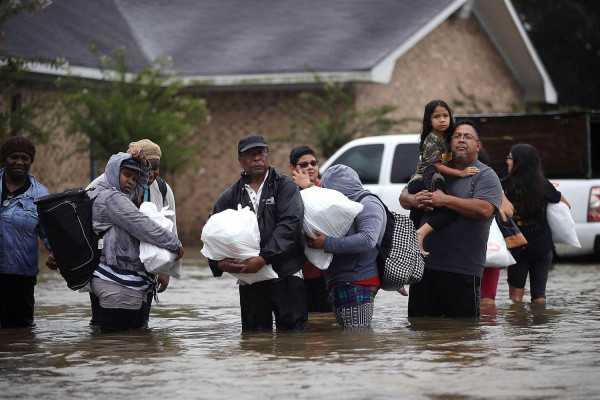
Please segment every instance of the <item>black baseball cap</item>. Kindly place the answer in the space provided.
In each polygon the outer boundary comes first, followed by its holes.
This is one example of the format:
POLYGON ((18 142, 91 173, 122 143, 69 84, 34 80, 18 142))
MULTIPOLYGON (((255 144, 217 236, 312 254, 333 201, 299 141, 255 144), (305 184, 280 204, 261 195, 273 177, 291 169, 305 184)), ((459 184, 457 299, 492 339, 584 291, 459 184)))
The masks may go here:
POLYGON ((268 146, 263 136, 255 134, 251 134, 239 140, 238 147, 238 153, 242 153, 253 148, 267 148, 268 146))
POLYGON ((120 168, 125 168, 136 171, 141 173, 142 169, 139 162, 132 158, 125 159, 127 160, 122 161, 120 168))

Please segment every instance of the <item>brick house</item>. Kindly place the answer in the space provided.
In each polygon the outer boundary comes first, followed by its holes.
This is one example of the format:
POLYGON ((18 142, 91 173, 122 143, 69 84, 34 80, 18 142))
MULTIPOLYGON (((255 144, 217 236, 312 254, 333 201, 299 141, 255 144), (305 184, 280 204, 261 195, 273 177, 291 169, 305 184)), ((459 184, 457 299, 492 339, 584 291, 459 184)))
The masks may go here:
MULTIPOLYGON (((65 58, 70 68, 52 69, 42 65, 30 65, 31 76, 37 78, 67 74, 90 79, 100 79, 96 58, 87 49, 92 41, 102 53, 109 53, 117 47, 125 47, 133 71, 139 70, 159 56, 170 56, 173 61, 170 72, 182 78, 192 93, 206 99, 210 113, 210 122, 199 129, 197 162, 176 176, 167 177, 176 193, 179 229, 186 244, 199 242, 199 230, 218 194, 239 175, 236 153, 236 141, 249 131, 259 131, 272 139, 271 161, 277 168, 285 169, 288 151, 296 144, 289 139, 291 118, 289 113, 302 91, 318 89, 315 73, 322 79, 347 83, 355 93, 355 106, 359 109, 386 104, 396 105, 395 117, 404 121, 394 132, 418 132, 424 104, 435 98, 445 99, 459 112, 506 112, 522 109, 529 104, 556 103, 557 94, 509 0, 379 0, 375 1, 343 0, 296 2, 288 0, 268 0, 252 4, 239 0, 211 1, 175 0, 166 5, 159 1, 98 0, 84 3, 74 0, 60 0, 32 15, 23 13, 7 22, 4 54, 32 57, 65 58)), ((41 146, 32 171, 53 190, 85 185, 89 180, 89 160, 87 154, 71 155, 74 140, 57 131, 48 145, 41 146)), ((47 96, 50 102, 58 93, 36 88, 27 95, 47 96)))

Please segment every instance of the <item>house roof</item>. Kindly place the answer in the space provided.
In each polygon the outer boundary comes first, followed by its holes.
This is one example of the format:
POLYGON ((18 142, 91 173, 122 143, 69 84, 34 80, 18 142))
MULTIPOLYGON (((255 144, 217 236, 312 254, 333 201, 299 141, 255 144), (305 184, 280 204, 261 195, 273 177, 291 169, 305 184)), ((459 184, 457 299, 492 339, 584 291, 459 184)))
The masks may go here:
MULTIPOLYGON (((55 0, 49 6, 33 14, 23 13, 8 21, 5 26, 5 44, 2 53, 30 58, 62 58, 68 61, 71 74, 88 78, 101 78, 97 57, 89 51, 92 41, 100 53, 110 53, 121 46, 127 50, 128 65, 135 73, 159 57, 169 57, 173 61, 167 72, 177 75, 190 85, 241 86, 308 83, 313 82, 317 73, 321 79, 352 82, 389 82, 396 60, 464 4, 468 0, 377 0, 366 2, 362 0, 309 0, 302 2, 290 0, 262 0, 258 2, 233 0, 95 0, 87 3, 76 0, 55 0)), ((535 62, 511 60, 513 56, 523 57, 522 53, 505 52, 509 64, 532 70, 529 74, 519 73, 524 87, 535 86, 528 81, 539 76, 535 62)), ((43 65, 34 65, 30 68, 36 73, 66 74, 65 68, 54 69, 43 65)), ((488 23, 488 33, 493 36, 500 27, 488 23)), ((529 98, 548 101, 552 99, 534 94, 529 98)), ((536 51, 525 46, 529 53, 536 51)), ((523 41, 526 35, 516 38, 523 41)), ((481 0, 482 5, 490 2, 481 0)))

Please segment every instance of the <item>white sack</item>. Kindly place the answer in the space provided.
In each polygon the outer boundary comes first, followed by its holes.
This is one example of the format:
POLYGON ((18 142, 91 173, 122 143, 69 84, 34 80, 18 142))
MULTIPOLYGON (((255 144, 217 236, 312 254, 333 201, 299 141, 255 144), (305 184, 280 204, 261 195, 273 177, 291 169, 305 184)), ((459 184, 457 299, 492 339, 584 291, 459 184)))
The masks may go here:
MULTIPOLYGON (((237 210, 228 209, 216 214, 212 215, 206 223, 202 231, 201 238, 203 245, 201 252, 206 258, 217 261, 229 258, 242 261, 260 255, 260 232, 256 215, 248 207, 242 208, 239 204, 237 210)), ((255 273, 232 273, 232 275, 241 281, 250 284, 261 281, 277 278, 277 274, 270 265, 266 265, 255 273)))
POLYGON ((565 244, 579 248, 581 248, 581 245, 578 239, 575 228, 575 223, 571 215, 571 213, 567 205, 561 201, 557 203, 549 203, 547 207, 547 220, 551 230, 553 242, 556 244, 565 244))
MULTIPOLYGON (((334 190, 314 186, 303 190, 302 189, 301 194, 304 205, 304 213, 303 228, 306 235, 313 237, 317 231, 331 237, 342 237, 347 233, 353 222, 355 217, 363 210, 363 205, 357 202, 351 200, 341 193, 334 190)), ((321 249, 313 249, 305 246, 305 254, 308 260, 319 269, 324 270, 328 268, 334 255, 321 249)))
MULTIPOLYGON (((145 242, 140 242, 139 251, 139 256, 147 272, 152 273, 165 273, 174 277, 179 278, 181 274, 181 263, 175 261, 177 255, 170 251, 145 242)), ((173 227, 173 221, 167 217, 174 215, 174 212, 166 207, 159 211, 154 203, 150 202, 143 202, 140 207, 140 211, 149 217, 160 226, 168 231, 172 231, 173 227)))
POLYGON ((515 264, 516 261, 508 249, 505 240, 494 217, 491 223, 487 246, 485 267, 493 267, 500 268, 515 264))

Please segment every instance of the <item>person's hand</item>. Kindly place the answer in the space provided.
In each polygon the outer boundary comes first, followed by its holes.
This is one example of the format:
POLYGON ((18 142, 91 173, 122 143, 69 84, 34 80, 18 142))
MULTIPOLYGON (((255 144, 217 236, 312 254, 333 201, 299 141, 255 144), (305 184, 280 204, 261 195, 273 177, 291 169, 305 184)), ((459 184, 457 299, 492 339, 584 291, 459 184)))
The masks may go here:
POLYGON ((325 241, 326 237, 325 235, 319 232, 315 232, 314 237, 312 237, 306 236, 306 239, 308 247, 318 249, 323 249, 325 245, 325 241))
POLYGON ((158 282, 158 287, 157 292, 159 293, 164 292, 167 288, 169 284, 170 280, 170 276, 166 274, 160 273, 159 273, 157 278, 158 282))
POLYGON ((259 271, 265 264, 266 266, 266 262, 263 257, 259 256, 255 257, 252 257, 243 261, 242 263, 245 267, 240 271, 243 273, 255 273, 259 271))
POLYGON ((404 296, 408 296, 408 292, 406 288, 404 286, 399 289, 398 290, 399 293, 404 296))
POLYGON ((58 269, 58 265, 55 258, 52 253, 50 253, 46 261, 46 265, 49 269, 53 270, 57 270, 58 269))
POLYGON ((225 272, 234 273, 240 273, 247 266, 241 262, 238 262, 240 261, 229 258, 227 258, 220 261, 218 261, 217 265, 220 270, 225 272))
POLYGON ((501 220, 501 221, 506 222, 514 215, 514 208, 513 204, 509 201, 507 197, 503 194, 502 199, 500 206, 498 210, 501 220))
POLYGON ((437 190, 431 193, 431 205, 433 208, 437 208, 444 207, 449 196, 440 190, 437 190))
POLYGON ((298 186, 302 189, 308 188, 308 187, 312 186, 312 183, 308 174, 305 170, 302 170, 298 165, 292 172, 292 178, 297 186, 298 186))
POLYGON ((460 176, 462 177, 466 177, 474 175, 480 172, 480 170, 476 167, 468 167, 461 171, 460 176))
POLYGON ((414 195, 414 201, 415 203, 414 208, 422 210, 428 211, 432 210, 433 207, 431 201, 432 197, 432 193, 426 190, 424 190, 419 192, 414 195))
POLYGON ((150 165, 148 160, 147 160, 143 150, 141 146, 134 145, 136 146, 130 146, 127 151, 132 157, 135 160, 139 162, 144 166, 147 168, 150 168, 150 165))
POLYGON ((178 251, 176 253, 177 255, 175 261, 179 260, 183 257, 184 253, 184 251, 183 247, 179 247, 178 251))

